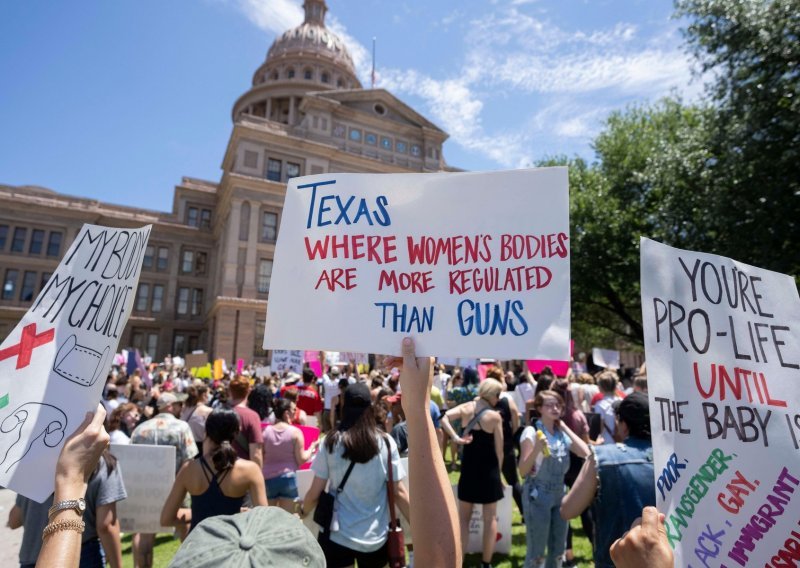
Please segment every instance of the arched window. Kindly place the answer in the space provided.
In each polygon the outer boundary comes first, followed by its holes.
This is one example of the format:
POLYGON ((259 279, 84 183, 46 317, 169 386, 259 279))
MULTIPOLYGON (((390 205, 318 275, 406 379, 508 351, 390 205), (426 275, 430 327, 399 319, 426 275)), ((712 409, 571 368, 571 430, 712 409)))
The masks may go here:
POLYGON ((313 76, 313 70, 307 67, 304 71, 304 79, 307 80, 312 80, 313 76))
POLYGON ((272 80, 278 81, 279 75, 277 71, 274 71, 272 74, 272 80))
POLYGON ((295 76, 295 72, 294 68, 289 68, 287 71, 287 78, 289 79, 293 79, 295 76))
POLYGON ((244 201, 241 206, 240 211, 239 234, 239 241, 249 241, 249 226, 251 210, 251 207, 248 201, 244 201))
POLYGON ((342 88, 344 87, 344 83, 342 79, 338 79, 337 82, 337 86, 338 88, 342 88))
POLYGON ((330 82, 330 78, 328 73, 327 72, 323 72, 321 76, 321 82, 326 84, 330 82))

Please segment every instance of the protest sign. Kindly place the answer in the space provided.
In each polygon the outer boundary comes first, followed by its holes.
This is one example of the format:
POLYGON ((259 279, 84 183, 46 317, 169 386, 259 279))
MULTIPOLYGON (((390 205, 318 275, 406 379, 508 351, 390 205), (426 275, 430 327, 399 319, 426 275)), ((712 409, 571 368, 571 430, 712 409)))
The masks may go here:
POLYGON ((194 352, 196 353, 187 354, 185 357, 185 367, 191 369, 191 368, 202 367, 209 363, 208 353, 203 352, 194 352))
POLYGON ((272 357, 271 368, 278 373, 283 373, 289 371, 297 373, 302 373, 303 367, 303 350, 274 350, 272 353, 272 357))
POLYGON ((264 338, 264 349, 308 348, 399 355, 401 337, 415 336, 417 354, 522 359, 534 358, 564 360, 569 358, 569 237, 567 168, 547 168, 486 173, 410 174, 326 174, 293 179, 289 181, 275 254, 264 338), (502 222, 480 205, 491 202, 491 209, 504 211, 502 222), (301 326, 284 325, 299 318, 309 323, 301 326), (457 223, 443 222, 443 215, 457 223))
POLYGON ((176 450, 174 446, 164 446, 129 444, 120 445, 111 444, 111 452, 118 459, 127 494, 127 499, 117 503, 117 516, 120 521, 120 530, 124 532, 137 532, 148 533, 173 532, 172 528, 161 527, 160 514, 174 481, 175 473, 175 456, 176 450))
POLYGON ((620 355, 619 351, 599 348, 592 348, 592 358, 595 365, 599 367, 615 370, 620 368, 620 355))
MULTIPOLYGON (((498 502, 496 511, 497 519, 497 532, 495 548, 495 552, 502 554, 510 554, 512 539, 512 492, 511 487, 505 485, 503 498, 498 502)), ((474 505, 470 520, 468 542, 462 545, 464 553, 482 553, 483 524, 483 509, 481 505, 474 505)), ((457 485, 453 485, 452 488, 457 500, 458 498, 457 485)))
POLYGON ((641 249, 641 283, 657 506, 666 516, 667 538, 675 553, 675 566, 764 566, 793 565, 800 543, 797 511, 800 506, 800 303, 794 278, 745 264, 720 256, 679 250, 642 238, 641 249))
POLYGON ((52 493, 56 461, 63 443, 83 421, 86 413, 96 409, 122 333, 129 317, 136 291, 143 256, 151 226, 138 229, 120 229, 84 225, 59 265, 31 307, 0 347, 0 484, 40 503, 52 493))

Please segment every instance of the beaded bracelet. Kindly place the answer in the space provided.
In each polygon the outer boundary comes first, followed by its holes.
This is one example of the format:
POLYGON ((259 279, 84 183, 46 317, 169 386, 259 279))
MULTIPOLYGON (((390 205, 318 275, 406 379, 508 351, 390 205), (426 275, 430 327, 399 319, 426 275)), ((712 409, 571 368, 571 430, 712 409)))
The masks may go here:
POLYGON ((53 522, 49 523, 43 530, 43 539, 56 532, 64 530, 73 530, 83 534, 85 527, 85 522, 82 520, 67 520, 69 521, 53 522))

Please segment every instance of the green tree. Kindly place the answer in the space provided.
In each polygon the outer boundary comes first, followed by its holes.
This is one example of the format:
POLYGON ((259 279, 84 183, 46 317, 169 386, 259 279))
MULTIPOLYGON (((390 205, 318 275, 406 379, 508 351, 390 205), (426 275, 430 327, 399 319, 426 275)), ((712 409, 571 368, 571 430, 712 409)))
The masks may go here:
POLYGON ((800 0, 677 0, 675 15, 689 19, 684 35, 702 70, 714 78, 708 89, 708 98, 716 110, 715 120, 709 124, 709 150, 716 159, 710 166, 714 199, 708 203, 715 237, 713 251, 761 266, 796 275, 800 272, 798 221, 800 212, 800 0))

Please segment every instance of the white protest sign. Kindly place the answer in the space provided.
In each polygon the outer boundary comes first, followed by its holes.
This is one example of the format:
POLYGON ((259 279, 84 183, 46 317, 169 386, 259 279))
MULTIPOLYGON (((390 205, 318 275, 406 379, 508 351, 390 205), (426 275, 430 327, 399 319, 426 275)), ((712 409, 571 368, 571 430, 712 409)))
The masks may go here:
POLYGON ((794 566, 800 546, 800 404, 800 302, 794 278, 741 263, 720 256, 679 250, 643 238, 641 244, 641 286, 655 470, 656 503, 666 518, 667 539, 675 552, 675 566, 794 566))
POLYGON ((95 411, 134 300, 144 252, 150 231, 150 225, 139 229, 121 229, 84 225, 59 265, 27 313, 0 346, 0 484, 40 503, 52 493, 56 461, 63 443, 82 422, 87 411, 95 411))
POLYGON ((417 354, 474 357, 490 354, 501 359, 569 359, 570 310, 568 188, 566 167, 484 173, 391 174, 326 174, 292 179, 288 186, 274 260, 264 342, 265 349, 318 349, 370 353, 399 354, 401 338, 410 334, 416 338, 417 354), (285 325, 300 318, 307 325, 285 325), (493 212, 503 211, 501 221, 493 212))
POLYGON ((592 353, 593 363, 599 367, 610 369, 619 369, 620 365, 620 355, 619 351, 599 348, 593 348, 592 353))
POLYGON ((270 366, 275 372, 280 373, 287 371, 301 373, 303 369, 303 356, 304 352, 301 350, 274 350, 272 353, 272 361, 270 366))
MULTIPOLYGON (((512 489, 507 485, 504 489, 504 496, 497 504, 496 514, 497 518, 497 537, 495 551, 501 554, 510 554, 511 550, 512 536, 512 489)), ((483 507, 477 503, 473 507, 472 515, 470 520, 468 542, 464 547, 464 553, 482 553, 483 521, 483 507)), ((453 490, 457 500, 457 485, 453 485, 453 490)))
POLYGON ((174 481, 175 473, 175 456, 176 450, 174 446, 163 446, 131 444, 122 445, 112 444, 111 453, 119 460, 122 475, 128 498, 117 504, 117 515, 120 521, 120 529, 124 532, 158 533, 163 532, 173 532, 172 528, 162 527, 160 523, 160 515, 174 481))

